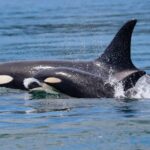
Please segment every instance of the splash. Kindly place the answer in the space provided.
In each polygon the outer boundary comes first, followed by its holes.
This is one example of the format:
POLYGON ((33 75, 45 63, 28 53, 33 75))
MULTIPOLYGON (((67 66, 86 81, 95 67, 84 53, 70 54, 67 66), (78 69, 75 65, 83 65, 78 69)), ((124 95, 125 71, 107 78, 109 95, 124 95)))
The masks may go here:
POLYGON ((118 83, 114 86, 115 93, 114 94, 115 99, 116 98, 125 98, 125 93, 124 89, 123 84, 124 83, 120 82, 118 83))
POLYGON ((106 85, 108 83, 114 87, 114 97, 117 98, 124 98, 125 97, 125 93, 124 89, 123 84, 122 82, 118 82, 118 80, 117 79, 113 77, 113 70, 111 67, 109 71, 109 76, 107 82, 106 80, 106 85))
POLYGON ((137 99, 146 98, 146 99, 150 98, 150 77, 149 75, 145 75, 141 77, 137 82, 133 88, 131 88, 126 91, 124 91, 123 83, 121 82, 120 82, 116 84, 114 83, 116 82, 115 79, 111 79, 110 84, 112 84, 114 87, 114 97, 117 98, 128 98, 137 99))
POLYGON ((108 83, 114 87, 114 98, 126 98, 139 99, 144 98, 149 99, 150 97, 150 77, 149 75, 145 75, 140 78, 137 82, 134 87, 129 89, 126 91, 124 91, 124 86, 122 82, 117 82, 119 81, 115 78, 114 78, 113 74, 113 70, 111 68, 109 71, 109 76, 107 81, 106 82, 107 85, 108 83))
POLYGON ((126 96, 132 98, 138 99, 143 98, 150 98, 150 77, 149 75, 145 75, 143 76, 139 79, 134 87, 134 88, 129 89, 126 93, 126 96))

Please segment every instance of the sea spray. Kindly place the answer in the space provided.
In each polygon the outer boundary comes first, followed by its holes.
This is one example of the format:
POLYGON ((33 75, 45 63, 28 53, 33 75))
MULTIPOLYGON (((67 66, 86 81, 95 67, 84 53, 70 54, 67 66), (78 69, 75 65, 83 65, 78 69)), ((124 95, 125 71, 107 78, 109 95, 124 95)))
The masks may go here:
POLYGON ((139 79, 133 88, 129 89, 126 93, 126 96, 132 98, 138 99, 143 98, 150 98, 150 77, 149 75, 145 75, 139 79))
POLYGON ((108 83, 114 87, 114 97, 117 98, 124 98, 125 96, 125 94, 123 84, 122 82, 118 82, 118 80, 117 79, 113 77, 113 70, 111 67, 109 71, 109 76, 107 81, 106 82, 107 85, 108 83))

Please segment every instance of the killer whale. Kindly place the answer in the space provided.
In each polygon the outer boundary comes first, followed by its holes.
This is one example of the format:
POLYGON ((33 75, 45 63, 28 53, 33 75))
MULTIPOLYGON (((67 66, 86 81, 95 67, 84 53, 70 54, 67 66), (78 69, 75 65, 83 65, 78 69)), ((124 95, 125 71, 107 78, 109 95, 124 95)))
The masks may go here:
POLYGON ((29 87, 29 89, 32 89, 33 86, 34 88, 33 84, 37 83, 37 85, 42 86, 42 84, 39 84, 36 82, 45 83, 53 87, 62 93, 64 93, 72 97, 83 98, 96 98, 105 97, 110 98, 114 97, 115 93, 115 87, 117 87, 120 83, 123 84, 124 88, 125 91, 133 87, 139 78, 145 74, 145 72, 143 71, 139 71, 132 73, 123 79, 119 81, 114 78, 113 81, 111 81, 112 79, 105 81, 100 77, 87 72, 76 69, 69 68, 65 68, 61 67, 62 68, 58 68, 51 70, 45 70, 41 72, 38 72, 34 77, 34 79, 38 79, 37 81, 35 80, 35 82, 30 82, 29 87))
POLYGON ((11 62, 0 64, 0 86, 11 88, 22 89, 28 90, 42 85, 38 83, 45 83, 53 86, 60 91, 71 96, 78 97, 113 97, 114 91, 114 86, 108 83, 111 73, 111 78, 116 80, 114 84, 116 84, 119 82, 123 82, 125 90, 126 90, 134 86, 134 85, 139 78, 145 74, 145 72, 140 70, 133 65, 130 52, 131 42, 132 33, 137 20, 134 19, 129 21, 124 24, 115 36, 111 43, 109 45, 104 52, 100 57, 93 61, 31 61, 11 62), (35 80, 27 85, 25 84, 25 80, 29 78, 35 78, 38 82, 34 82, 35 80), (50 81, 47 79, 51 79, 50 81), (99 83, 98 85, 95 83, 99 83))

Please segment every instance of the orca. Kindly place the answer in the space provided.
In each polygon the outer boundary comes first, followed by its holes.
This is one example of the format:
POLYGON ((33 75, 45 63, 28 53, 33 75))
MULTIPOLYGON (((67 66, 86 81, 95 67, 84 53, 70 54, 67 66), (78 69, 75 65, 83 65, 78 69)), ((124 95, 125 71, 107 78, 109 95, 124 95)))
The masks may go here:
MULTIPOLYGON (((114 78, 112 80, 112 78, 107 81, 104 81, 103 78, 100 77, 96 75, 83 71, 77 69, 58 67, 58 68, 51 70, 45 70, 41 72, 38 72, 34 77, 35 79, 39 79, 38 80, 34 82, 29 84, 30 88, 34 87, 33 84, 37 83, 38 85, 37 81, 41 83, 45 83, 53 87, 62 93, 64 93, 72 97, 83 98, 96 98, 105 97, 110 98, 114 97, 115 93, 115 86, 116 88, 119 84, 119 83, 123 84, 124 88, 125 92, 126 91, 134 86, 138 79, 146 73, 143 71, 139 71, 132 73, 123 79, 119 81, 114 78)), ((42 84, 39 84, 39 86, 42 86, 42 84)))
POLYGON ((51 86, 55 88, 61 92, 66 94, 70 96, 82 98, 87 97, 91 98, 102 97, 113 97, 114 93, 114 86, 122 81, 125 91, 133 87, 139 78, 146 74, 145 71, 143 71, 134 66, 131 59, 131 39, 133 30, 137 21, 136 19, 132 19, 125 23, 117 33, 114 38, 101 56, 93 61, 28 61, 12 62, 4 63, 0 64, 0 86, 11 88, 21 89, 28 90, 38 87, 42 86, 43 83, 51 86), (27 83, 25 82, 30 80, 31 82, 27 83))

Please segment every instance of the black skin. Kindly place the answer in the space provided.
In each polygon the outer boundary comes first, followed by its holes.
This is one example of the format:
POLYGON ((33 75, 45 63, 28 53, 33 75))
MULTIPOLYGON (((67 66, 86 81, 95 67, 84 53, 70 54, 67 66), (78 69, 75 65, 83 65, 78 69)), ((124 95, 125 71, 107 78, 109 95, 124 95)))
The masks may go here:
POLYGON ((113 97, 114 93, 114 89, 110 84, 106 83, 100 78, 97 76, 90 73, 84 72, 86 71, 81 71, 76 69, 68 68, 56 68, 58 69, 49 70, 45 70, 38 73, 33 77, 35 78, 42 82, 48 77, 54 77, 59 79, 62 81, 59 83, 46 83, 48 84, 51 86, 52 86, 61 92, 73 97, 83 98, 108 97, 113 97))

